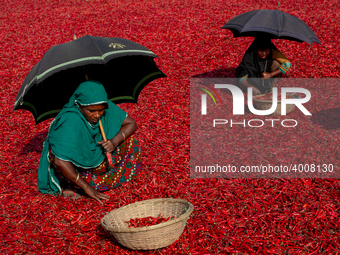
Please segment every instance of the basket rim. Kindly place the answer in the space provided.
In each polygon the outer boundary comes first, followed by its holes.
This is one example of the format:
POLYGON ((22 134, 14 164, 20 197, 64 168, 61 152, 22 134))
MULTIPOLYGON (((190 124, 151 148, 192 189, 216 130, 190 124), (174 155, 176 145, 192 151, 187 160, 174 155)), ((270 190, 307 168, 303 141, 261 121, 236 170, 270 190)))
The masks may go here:
POLYGON ((161 228, 174 224, 180 221, 186 220, 194 210, 194 207, 191 203, 184 199, 164 198, 159 198, 155 199, 151 199, 140 201, 120 207, 115 209, 108 213, 102 218, 100 222, 103 228, 111 232, 118 233, 131 233, 144 232, 161 228), (135 228, 116 228, 108 226, 104 223, 104 219, 109 215, 115 211, 118 210, 122 210, 125 208, 133 206, 137 206, 139 205, 148 203, 152 204, 159 203, 163 203, 161 202, 180 203, 188 204, 189 207, 185 213, 181 215, 177 218, 173 220, 170 220, 166 222, 155 225, 143 227, 135 228))
MULTIPOLYGON (((255 98, 257 97, 266 95, 264 94, 259 94, 261 95, 256 95, 252 97, 253 101, 264 103, 268 103, 273 101, 274 100, 259 99, 255 98)), ((297 94, 293 93, 286 93, 288 94, 292 96, 294 96, 292 95, 298 96, 297 94)), ((280 101, 282 100, 277 100, 278 103, 282 102, 280 101)), ((282 93, 277 93, 278 95, 282 93)))

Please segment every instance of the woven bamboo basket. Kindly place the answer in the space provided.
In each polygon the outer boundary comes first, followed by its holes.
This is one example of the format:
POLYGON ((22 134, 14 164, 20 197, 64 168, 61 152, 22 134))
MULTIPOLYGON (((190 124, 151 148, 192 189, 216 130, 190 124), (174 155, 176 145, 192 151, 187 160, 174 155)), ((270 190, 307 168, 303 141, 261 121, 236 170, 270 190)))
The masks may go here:
MULTIPOLYGON (((260 99, 263 94, 262 95, 254 96, 253 99, 253 103, 255 108, 259 110, 267 110, 271 108, 272 106, 272 100, 266 100, 260 99)), ((271 114, 275 115, 281 115, 281 100, 278 100, 277 102, 277 106, 276 110, 271 114)), ((286 107, 286 114, 290 113, 295 107, 295 104, 287 104, 286 107)), ((299 98, 299 96, 295 94, 289 94, 291 95, 287 98, 299 98)))
POLYGON ((101 221, 103 228, 110 232, 121 245, 134 250, 150 250, 165 247, 171 244, 179 238, 183 231, 188 219, 194 208, 192 204, 182 199, 162 198, 160 199, 153 199, 137 202, 114 210, 104 216, 101 221), (163 223, 151 226, 136 228, 128 228, 128 224, 124 221, 128 221, 132 218, 156 217, 160 214, 165 218, 174 216, 175 218, 163 223))

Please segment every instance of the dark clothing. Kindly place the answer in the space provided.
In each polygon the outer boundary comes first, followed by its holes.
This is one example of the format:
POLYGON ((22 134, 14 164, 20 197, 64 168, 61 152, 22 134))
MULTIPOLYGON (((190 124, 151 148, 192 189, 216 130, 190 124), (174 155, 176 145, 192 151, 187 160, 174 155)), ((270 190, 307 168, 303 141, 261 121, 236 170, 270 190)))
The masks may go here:
POLYGON ((240 78, 244 77, 244 76, 248 75, 247 80, 250 84, 259 89, 261 94, 270 89, 270 86, 273 79, 261 79, 261 73, 266 72, 271 72, 271 67, 273 63, 273 59, 272 55, 273 53, 273 49, 277 50, 274 44, 270 43, 269 48, 270 46, 271 50, 267 57, 263 60, 260 59, 257 52, 258 48, 258 44, 255 39, 254 41, 248 49, 243 57, 242 61, 236 70, 237 83, 239 86, 240 78))

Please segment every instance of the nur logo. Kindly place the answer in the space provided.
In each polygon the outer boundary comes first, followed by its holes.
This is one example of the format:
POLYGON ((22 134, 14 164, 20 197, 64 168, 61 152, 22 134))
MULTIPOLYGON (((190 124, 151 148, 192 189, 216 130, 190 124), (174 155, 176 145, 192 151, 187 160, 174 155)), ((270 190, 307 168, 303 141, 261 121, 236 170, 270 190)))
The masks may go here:
MULTIPOLYGON (((311 113, 302 105, 311 99, 311 93, 307 89, 295 87, 282 87, 281 90, 281 115, 286 115, 286 106, 289 104, 294 104, 298 108, 306 115, 311 115, 311 113), (291 93, 302 93, 307 96, 303 98, 287 98, 287 95, 291 93)), ((218 98, 221 106, 222 102, 218 94, 215 89, 227 89, 231 92, 233 99, 233 115, 244 115, 244 95, 241 89, 235 85, 225 84, 215 84, 212 89, 218 98)), ((259 110, 254 108, 253 103, 252 89, 250 88, 247 89, 247 101, 248 107, 251 112, 256 115, 270 115, 276 110, 278 102, 277 95, 278 97, 277 89, 275 86, 272 90, 273 99, 271 108, 266 110, 259 110)), ((217 105, 216 101, 212 93, 205 89, 199 88, 200 89, 207 93, 201 95, 201 115, 207 115, 207 98, 207 94, 213 99, 216 107, 217 105)))

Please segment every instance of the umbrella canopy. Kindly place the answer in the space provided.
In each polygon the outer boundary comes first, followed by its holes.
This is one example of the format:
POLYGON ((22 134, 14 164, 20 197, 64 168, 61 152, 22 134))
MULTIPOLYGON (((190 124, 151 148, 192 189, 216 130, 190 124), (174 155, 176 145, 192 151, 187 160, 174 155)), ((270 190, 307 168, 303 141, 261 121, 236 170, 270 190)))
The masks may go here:
POLYGON ((311 46, 313 42, 321 44, 314 32, 300 19, 277 9, 275 10, 256 10, 247 12, 237 16, 229 21, 222 27, 231 30, 235 38, 236 37, 258 37, 264 35, 273 39, 286 39, 301 42, 308 42, 311 46))
POLYGON ((76 40, 55 46, 49 49, 38 63, 34 66, 25 79, 18 93, 13 110, 25 109, 33 113, 36 123, 37 123, 57 115, 61 110, 64 104, 66 104, 78 85, 87 79, 96 80, 103 84, 111 101, 115 103, 132 102, 137 102, 138 96, 142 89, 150 82, 158 78, 167 76, 157 67, 154 61, 156 55, 151 51, 145 47, 129 40, 118 38, 110 38, 89 36, 85 36, 76 40))

